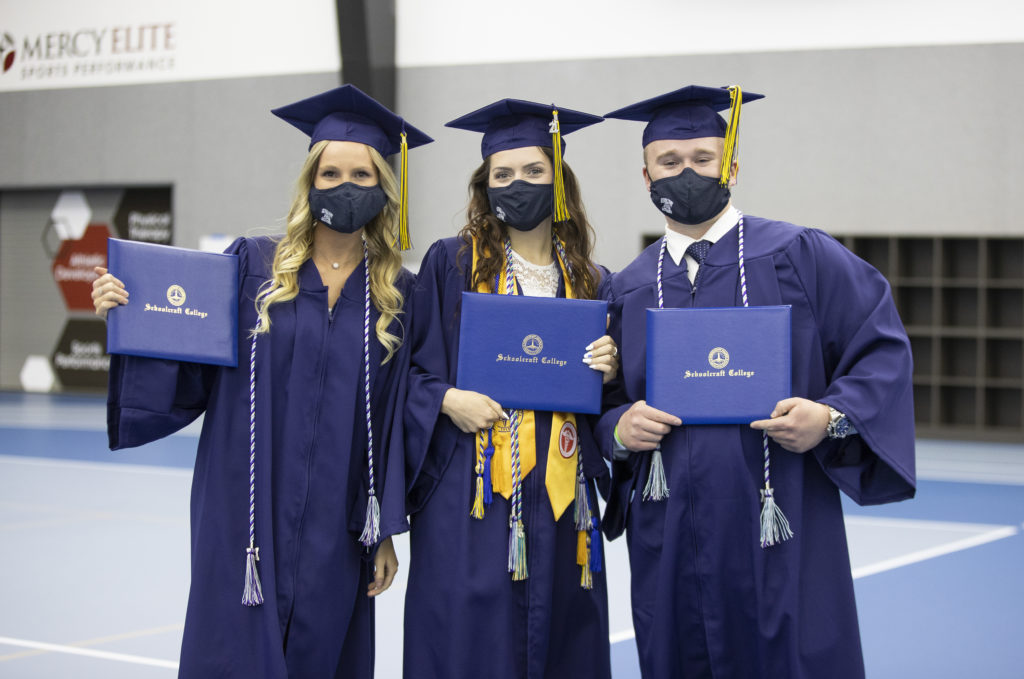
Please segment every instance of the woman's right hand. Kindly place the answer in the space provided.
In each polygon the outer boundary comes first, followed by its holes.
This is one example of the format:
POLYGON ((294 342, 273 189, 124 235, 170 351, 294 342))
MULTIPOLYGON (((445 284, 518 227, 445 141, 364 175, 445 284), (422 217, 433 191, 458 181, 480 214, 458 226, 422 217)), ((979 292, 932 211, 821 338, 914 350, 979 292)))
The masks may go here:
POLYGON ((105 320, 109 309, 128 303, 128 294, 123 283, 102 267, 94 267, 94 271, 99 277, 93 282, 92 297, 96 314, 105 320))
POLYGON ((504 419, 504 415, 499 404, 485 395, 474 391, 463 390, 451 387, 444 396, 441 408, 441 412, 449 417, 456 426, 465 433, 472 433, 490 428, 497 420, 504 419))

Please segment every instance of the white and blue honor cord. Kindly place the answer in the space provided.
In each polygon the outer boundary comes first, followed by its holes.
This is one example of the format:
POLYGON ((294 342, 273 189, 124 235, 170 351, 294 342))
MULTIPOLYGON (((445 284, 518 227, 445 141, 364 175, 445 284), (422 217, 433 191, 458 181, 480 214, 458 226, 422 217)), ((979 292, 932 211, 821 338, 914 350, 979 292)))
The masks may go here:
MULTIPOLYGON (((359 542, 369 548, 380 539, 380 515, 379 504, 375 491, 375 480, 371 407, 370 398, 369 344, 370 294, 370 283, 367 242, 363 239, 364 278, 364 305, 363 342, 364 394, 367 437, 368 477, 369 485, 366 523, 359 542)), ((255 362, 259 323, 251 336, 249 398, 250 402, 249 513, 249 545, 246 549, 246 570, 242 604, 248 606, 260 606, 264 601, 261 584, 256 564, 259 560, 259 549, 255 544, 255 510, 256 404, 255 391, 256 379, 255 362)))
MULTIPOLYGON (((770 459, 768 434, 762 431, 765 487, 760 491, 762 504, 761 517, 760 543, 763 549, 794 537, 788 521, 776 503, 770 480, 770 459)), ((651 473, 644 491, 643 500, 660 500, 668 497, 668 487, 658 488, 655 465, 661 463, 659 446, 652 455, 651 473)), ((739 212, 738 231, 738 257, 742 305, 749 308, 745 271, 744 242, 744 217, 739 212)), ((663 263, 668 240, 663 236, 659 256, 657 274, 657 287, 658 309, 664 308, 663 282, 663 263)), ((665 471, 661 468, 662 480, 665 471)))
POLYGON ((371 301, 370 294, 370 279, 368 259, 368 247, 364 237, 362 244, 364 260, 364 303, 363 346, 364 389, 365 414, 367 434, 368 478, 368 501, 364 528, 359 541, 368 548, 375 544, 380 539, 380 511, 379 502, 375 492, 375 470, 373 450, 373 439, 371 409, 370 376, 369 344, 370 312, 371 301))

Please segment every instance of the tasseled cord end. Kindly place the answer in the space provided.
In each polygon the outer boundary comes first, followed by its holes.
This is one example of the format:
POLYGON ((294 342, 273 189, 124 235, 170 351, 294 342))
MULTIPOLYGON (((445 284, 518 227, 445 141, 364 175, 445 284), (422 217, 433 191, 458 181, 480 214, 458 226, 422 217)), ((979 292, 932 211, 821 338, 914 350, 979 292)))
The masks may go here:
POLYGON ((557 109, 553 109, 552 113, 553 117, 549 125, 549 131, 552 135, 553 164, 554 172, 554 208, 553 221, 556 223, 568 221, 570 217, 568 210, 564 183, 562 163, 562 144, 557 109))
POLYGON ((491 477, 491 460, 494 454, 493 437, 493 429, 488 429, 487 434, 486 445, 483 440, 484 432, 479 432, 480 442, 478 446, 479 450, 476 467, 477 474, 476 478, 474 498, 470 514, 472 518, 483 519, 485 514, 485 508, 491 505, 493 501, 493 495, 491 477))
POLYGON ((585 477, 580 472, 577 476, 576 490, 574 501, 574 523, 576 531, 584 531, 589 528, 591 520, 591 514, 589 504, 587 497, 587 489, 585 477))
POLYGON ((521 518, 510 522, 509 552, 508 569, 512 576, 513 581, 520 581, 528 578, 528 574, 526 550, 525 528, 521 518))
POLYGON ((762 507, 760 519, 761 526, 760 535, 760 544, 763 549, 792 538, 794 534, 787 519, 775 501, 773 489, 767 485, 761 491, 762 507))
POLYGON ((251 607, 260 606, 264 601, 261 584, 257 567, 257 563, 259 560, 259 548, 254 546, 252 541, 246 551, 246 570, 242 604, 251 607))
POLYGON ((399 242, 400 250, 405 251, 411 249, 411 240, 409 232, 408 217, 408 148, 406 132, 401 132, 400 161, 400 183, 399 234, 399 242))
POLYGON ((591 559, 592 541, 589 530, 578 530, 577 555, 577 563, 581 568, 580 587, 585 590, 591 590, 593 586, 592 568, 591 559))
POLYGON ((368 500, 366 518, 363 531, 359 539, 364 546, 369 548, 378 542, 380 538, 380 508, 375 493, 370 493, 368 500))
POLYGON ((665 471, 660 446, 651 453, 649 476, 643 492, 643 501, 662 501, 666 499, 670 496, 670 492, 667 483, 665 471))

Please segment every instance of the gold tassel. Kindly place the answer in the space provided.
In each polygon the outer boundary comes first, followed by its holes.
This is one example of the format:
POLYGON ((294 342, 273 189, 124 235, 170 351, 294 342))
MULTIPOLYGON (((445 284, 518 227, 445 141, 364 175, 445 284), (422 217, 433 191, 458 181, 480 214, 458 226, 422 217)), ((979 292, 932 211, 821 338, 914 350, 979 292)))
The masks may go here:
POLYGON ((483 500, 484 486, 483 488, 484 481, 483 476, 479 474, 476 477, 476 486, 474 500, 471 510, 471 517, 477 519, 484 519, 484 505, 483 500))
POLYGON ((400 192, 399 223, 399 240, 400 250, 404 251, 411 249, 411 241, 409 233, 408 220, 408 147, 406 134, 403 130, 401 134, 400 171, 400 179, 401 183, 400 192))
POLYGON ((590 590, 593 588, 593 578, 590 559, 591 552, 591 548, 589 531, 580 531, 577 549, 577 562, 581 567, 581 574, 580 585, 583 590, 590 590), (580 557, 580 551, 582 548, 582 563, 580 557))
POLYGON ((553 118, 549 126, 553 141, 554 189, 554 210, 553 221, 557 223, 568 221, 570 217, 567 206, 562 167, 562 149, 560 127, 557 108, 553 112, 553 118))
POLYGON ((738 130, 740 119, 740 112, 742 101, 742 94, 740 86, 730 86, 729 90, 730 94, 730 114, 725 137, 722 160, 720 186, 728 186, 733 163, 736 155, 738 130))

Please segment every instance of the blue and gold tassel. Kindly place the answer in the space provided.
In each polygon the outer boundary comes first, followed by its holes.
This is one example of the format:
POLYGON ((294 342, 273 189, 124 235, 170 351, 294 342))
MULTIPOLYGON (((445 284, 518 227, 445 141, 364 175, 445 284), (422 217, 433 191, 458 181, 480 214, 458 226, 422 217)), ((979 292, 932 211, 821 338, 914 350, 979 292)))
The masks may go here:
POLYGON ((400 158, 400 179, 401 183, 400 190, 399 224, 399 242, 400 250, 404 251, 411 249, 411 241, 408 224, 408 146, 406 133, 403 131, 401 135, 400 158))
POLYGON ((728 123, 724 141, 720 179, 720 185, 724 187, 729 184, 732 167, 736 155, 737 145, 737 138, 740 119, 740 113, 742 101, 742 94, 740 86, 729 86, 730 98, 730 110, 728 123))
POLYGON ((476 490, 470 516, 477 519, 483 519, 486 507, 492 505, 493 495, 491 477, 491 460, 494 454, 493 435, 493 429, 488 429, 486 433, 486 444, 482 430, 478 435, 478 451, 476 469, 476 490))
POLYGON ((562 143, 557 108, 551 112, 553 117, 548 128, 552 135, 552 139, 554 174, 554 210, 553 219, 555 223, 568 221, 570 217, 568 210, 564 182, 562 162, 562 143))

